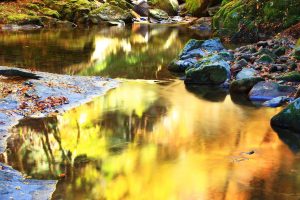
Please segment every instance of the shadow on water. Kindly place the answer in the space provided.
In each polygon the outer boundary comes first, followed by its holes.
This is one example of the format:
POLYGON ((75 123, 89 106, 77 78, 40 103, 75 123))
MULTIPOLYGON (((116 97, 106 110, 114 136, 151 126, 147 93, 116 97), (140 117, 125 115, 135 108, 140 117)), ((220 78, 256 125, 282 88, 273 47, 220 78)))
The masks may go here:
POLYGON ((190 85, 186 85, 186 89, 190 92, 194 94, 198 97, 209 101, 216 102, 220 102, 224 101, 228 93, 226 90, 217 86, 208 86, 190 85))
POLYGON ((276 127, 272 127, 274 131, 276 131, 279 137, 284 143, 288 145, 291 150, 295 153, 298 153, 300 150, 300 133, 298 133, 291 131, 290 130, 276 127))

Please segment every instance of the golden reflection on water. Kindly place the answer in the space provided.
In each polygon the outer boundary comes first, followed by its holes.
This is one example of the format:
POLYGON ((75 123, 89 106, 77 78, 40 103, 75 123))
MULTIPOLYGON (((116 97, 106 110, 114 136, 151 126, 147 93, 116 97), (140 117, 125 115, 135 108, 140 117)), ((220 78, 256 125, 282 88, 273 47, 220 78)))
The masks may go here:
POLYGON ((120 87, 110 92, 106 96, 95 99, 92 103, 84 105, 58 117, 49 129, 48 122, 42 121, 44 129, 32 126, 20 126, 14 130, 15 133, 9 144, 12 154, 5 153, 9 164, 35 177, 56 177, 63 172, 67 176, 61 180, 54 195, 54 199, 151 199, 159 200, 228 199, 300 199, 300 178, 299 174, 300 166, 299 156, 291 151, 278 137, 269 126, 269 120, 279 110, 273 109, 249 107, 242 105, 234 104, 229 96, 222 97, 223 101, 210 101, 194 93, 188 92, 181 80, 162 84, 143 82, 128 81, 123 83, 120 87), (19 155, 19 159, 13 158, 14 153, 19 155), (249 156, 246 152, 255 152, 249 156))

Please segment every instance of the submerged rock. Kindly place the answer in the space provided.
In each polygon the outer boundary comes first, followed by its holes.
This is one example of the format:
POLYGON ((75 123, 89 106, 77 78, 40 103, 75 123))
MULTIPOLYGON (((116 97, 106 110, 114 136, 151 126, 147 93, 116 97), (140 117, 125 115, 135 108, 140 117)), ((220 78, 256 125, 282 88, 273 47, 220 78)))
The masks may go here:
POLYGON ((294 87, 281 85, 275 82, 267 82, 263 81, 256 84, 251 90, 249 94, 249 96, 250 100, 255 101, 267 101, 280 96, 288 96, 296 92, 296 90, 294 87))
POLYGON ((221 56, 217 55, 213 55, 204 58, 200 61, 194 65, 194 67, 187 69, 185 82, 187 84, 191 83, 195 84, 214 85, 219 85, 225 82, 230 76, 230 66, 227 62, 223 60, 221 56))
POLYGON ((51 199, 52 194, 56 187, 57 181, 51 180, 38 180, 28 179, 24 178, 20 172, 18 172, 10 167, 0 163, 0 198, 4 200, 14 199, 17 200, 46 200, 51 199))
POLYGON ((277 97, 263 103, 264 106, 271 107, 278 107, 283 105, 291 101, 293 99, 285 96, 279 96, 281 97, 277 97))
POLYGON ((277 127, 285 128, 288 129, 293 130, 300 134, 300 98, 299 98, 289 105, 283 110, 272 118, 271 121, 271 125, 277 127))

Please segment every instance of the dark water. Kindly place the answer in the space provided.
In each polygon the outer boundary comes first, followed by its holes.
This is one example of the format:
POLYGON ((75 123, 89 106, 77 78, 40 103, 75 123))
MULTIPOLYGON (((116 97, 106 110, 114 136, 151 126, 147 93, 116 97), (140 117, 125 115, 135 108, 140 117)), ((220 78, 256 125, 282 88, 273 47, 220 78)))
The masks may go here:
POLYGON ((7 152, 1 156, 1 160, 32 177, 42 179, 60 179, 52 199, 83 200, 81 199, 111 199, 198 200, 273 199, 300 199, 300 175, 299 137, 288 133, 276 134, 269 125, 270 118, 281 109, 259 108, 252 105, 241 97, 232 97, 224 91, 217 88, 199 87, 186 87, 177 77, 166 70, 166 66, 180 51, 186 41, 191 37, 201 38, 201 36, 184 29, 146 26, 119 29, 115 27, 80 31, 46 31, 31 33, 12 33, 0 35, 1 54, 0 65, 14 65, 46 71, 71 74, 96 75, 125 78, 120 86, 107 94, 60 116, 44 119, 25 120, 12 130, 13 136, 9 139, 7 152))

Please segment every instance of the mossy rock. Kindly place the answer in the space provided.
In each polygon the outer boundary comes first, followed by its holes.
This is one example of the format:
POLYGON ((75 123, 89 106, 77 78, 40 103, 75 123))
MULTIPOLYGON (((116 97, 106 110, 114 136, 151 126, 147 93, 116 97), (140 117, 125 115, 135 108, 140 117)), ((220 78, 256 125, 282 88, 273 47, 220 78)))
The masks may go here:
POLYGON ((214 85, 219 85, 223 83, 227 80, 230 75, 230 67, 228 63, 222 59, 222 57, 218 55, 213 55, 204 58, 192 67, 186 70, 185 75, 186 73, 186 78, 185 83, 188 84, 192 83, 193 84, 214 85))
POLYGON ((8 24, 9 23, 13 23, 21 25, 30 24, 38 25, 42 25, 42 24, 41 20, 39 16, 35 16, 24 14, 12 14, 7 17, 8 24))
POLYGON ((126 10, 122 9, 119 7, 106 3, 102 5, 97 9, 93 10, 90 13, 90 17, 92 18, 96 18, 100 20, 107 21, 116 21, 121 20, 125 22, 131 22, 133 17, 132 16, 129 11, 130 10, 126 10))
POLYGON ((150 1, 149 3, 153 5, 154 8, 157 8, 163 10, 169 15, 174 16, 172 15, 176 15, 178 14, 179 6, 178 1, 176 0, 157 0, 155 1, 150 1))
POLYGON ((167 20, 169 18, 168 13, 163 10, 159 9, 149 9, 149 13, 150 17, 151 17, 157 20, 167 20))
POLYGON ((277 127, 284 128, 296 131, 298 134, 300 131, 300 125, 299 127, 300 121, 300 98, 298 98, 298 99, 289 105, 283 110, 272 118, 271 121, 271 125, 277 127))
POLYGON ((300 72, 296 71, 292 71, 294 72, 290 72, 281 76, 277 78, 277 80, 281 80, 289 82, 300 82, 300 72))
POLYGON ((284 47, 277 47, 279 48, 275 49, 273 53, 277 56, 281 56, 285 54, 286 50, 286 48, 284 47))
POLYGON ((297 46, 294 50, 293 55, 297 60, 300 60, 300 46, 298 48, 297 46))
POLYGON ((27 8, 31 10, 32 10, 36 11, 40 9, 39 5, 38 5, 34 3, 28 3, 24 6, 27 8))
POLYGON ((254 78, 249 78, 245 79, 237 80, 232 81, 230 85, 230 92, 233 93, 247 93, 252 89, 254 85, 261 81, 264 81, 264 79, 260 77, 252 77, 254 78))
POLYGON ((256 62, 268 64, 273 63, 274 63, 274 60, 270 55, 264 54, 258 59, 258 61, 256 62))
POLYGON ((43 15, 55 18, 58 18, 56 19, 60 18, 60 14, 55 10, 53 10, 49 8, 42 8, 44 9, 40 9, 42 10, 40 11, 43 15))

